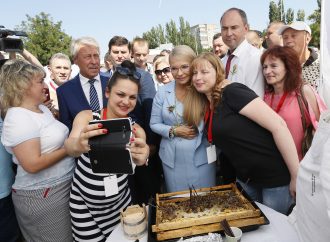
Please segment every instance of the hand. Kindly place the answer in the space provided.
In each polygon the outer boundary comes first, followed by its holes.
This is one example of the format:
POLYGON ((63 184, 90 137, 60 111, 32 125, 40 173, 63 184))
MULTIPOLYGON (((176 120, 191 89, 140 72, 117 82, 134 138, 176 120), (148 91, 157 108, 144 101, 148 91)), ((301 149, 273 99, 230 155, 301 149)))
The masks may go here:
POLYGON ((90 138, 96 136, 102 135, 108 133, 108 130, 106 129, 102 129, 103 125, 100 123, 96 123, 94 124, 90 124, 86 126, 82 129, 78 138, 79 150, 78 150, 80 154, 83 153, 87 153, 89 150, 90 152, 90 147, 88 143, 89 139, 90 138))
POLYGON ((54 110, 53 100, 51 99, 49 100, 44 102, 43 104, 44 104, 51 112, 53 108, 54 110))
POLYGON ((136 165, 141 166, 145 164, 146 164, 147 160, 148 159, 150 150, 149 151, 149 146, 148 146, 143 138, 139 138, 135 137, 133 138, 131 138, 131 142, 129 148, 131 152, 133 160, 134 161, 136 165))
POLYGON ((291 178, 291 180, 289 186, 290 195, 295 199, 296 197, 296 176, 295 178, 291 178))
POLYGON ((179 126, 174 129, 175 135, 175 136, 180 137, 187 139, 192 139, 197 135, 196 128, 194 126, 190 126, 183 125, 179 126))

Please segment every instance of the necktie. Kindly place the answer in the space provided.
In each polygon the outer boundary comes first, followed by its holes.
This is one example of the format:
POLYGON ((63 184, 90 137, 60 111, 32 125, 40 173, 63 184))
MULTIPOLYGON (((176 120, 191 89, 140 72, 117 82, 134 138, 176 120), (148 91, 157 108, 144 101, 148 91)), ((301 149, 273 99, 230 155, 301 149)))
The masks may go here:
POLYGON ((94 86, 94 82, 97 80, 93 79, 92 79, 88 81, 90 84, 90 106, 93 112, 94 111, 100 110, 99 100, 98 99, 98 95, 96 90, 94 86))
POLYGON ((230 55, 227 60, 225 70, 226 78, 225 76, 226 80, 228 78, 231 62, 232 58, 233 60, 234 55, 230 55))

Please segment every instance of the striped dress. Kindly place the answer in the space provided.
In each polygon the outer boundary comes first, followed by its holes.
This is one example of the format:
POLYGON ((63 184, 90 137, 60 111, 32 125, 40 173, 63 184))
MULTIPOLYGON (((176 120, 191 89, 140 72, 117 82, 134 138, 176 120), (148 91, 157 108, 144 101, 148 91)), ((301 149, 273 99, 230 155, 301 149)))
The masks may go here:
MULTIPOLYGON (((107 238, 120 221, 120 210, 127 207, 131 202, 130 189, 129 191, 127 180, 127 175, 117 175, 117 178, 119 193, 113 196, 105 197, 104 178, 109 176, 109 174, 96 174, 92 172, 88 154, 82 154, 78 159, 77 166, 75 170, 70 197, 70 211, 72 223, 73 235, 75 241, 106 241, 107 238)), ((94 119, 99 119, 99 115, 93 113, 94 119)))

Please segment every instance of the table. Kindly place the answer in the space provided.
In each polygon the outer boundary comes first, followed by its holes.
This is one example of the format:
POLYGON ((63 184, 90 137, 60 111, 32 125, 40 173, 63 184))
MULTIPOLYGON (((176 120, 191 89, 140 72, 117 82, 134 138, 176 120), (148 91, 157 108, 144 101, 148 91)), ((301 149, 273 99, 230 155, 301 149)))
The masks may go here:
MULTIPOLYGON (((262 204, 256 202, 256 203, 270 221, 270 224, 261 226, 256 230, 248 232, 244 232, 242 237, 241 242, 257 242, 255 241, 262 242, 299 242, 298 236, 294 228, 288 221, 288 217, 262 204)), ((133 242, 125 238, 123 233, 122 226, 119 224, 112 233, 109 237, 106 242, 133 242)), ((147 242, 147 235, 146 235, 138 241, 142 242, 147 242)))

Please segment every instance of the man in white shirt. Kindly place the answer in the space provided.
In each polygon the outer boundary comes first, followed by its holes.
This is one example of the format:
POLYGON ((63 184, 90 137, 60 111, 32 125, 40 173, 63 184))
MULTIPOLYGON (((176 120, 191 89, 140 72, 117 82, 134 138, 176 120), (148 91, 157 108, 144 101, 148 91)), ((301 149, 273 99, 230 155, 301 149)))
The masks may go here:
POLYGON ((246 15, 243 10, 236 8, 232 8, 225 11, 220 20, 222 38, 224 42, 229 48, 227 55, 222 60, 226 73, 226 78, 232 81, 241 83, 247 86, 256 92, 256 94, 263 98, 264 92, 264 81, 262 73, 262 68, 260 62, 261 51, 248 43, 245 36, 249 29, 246 15))

